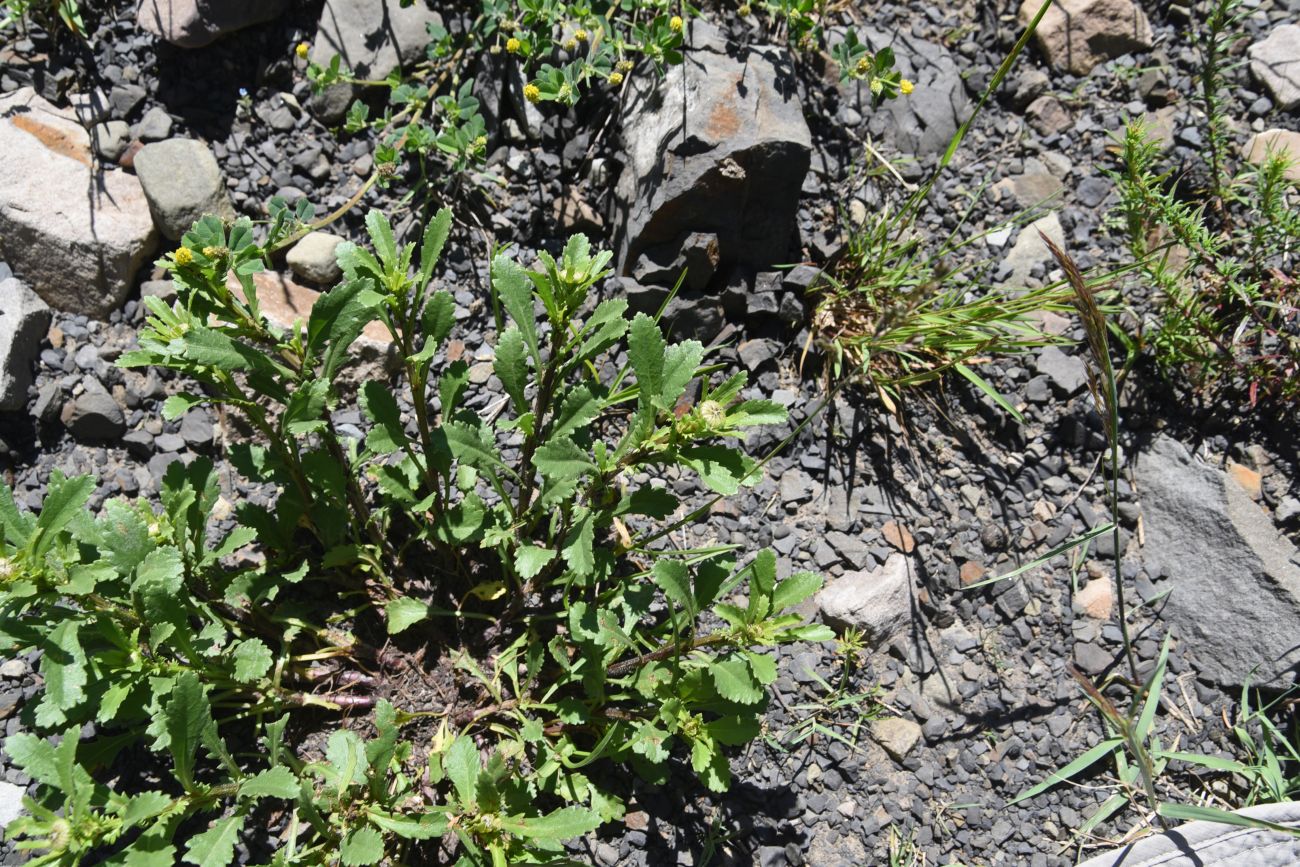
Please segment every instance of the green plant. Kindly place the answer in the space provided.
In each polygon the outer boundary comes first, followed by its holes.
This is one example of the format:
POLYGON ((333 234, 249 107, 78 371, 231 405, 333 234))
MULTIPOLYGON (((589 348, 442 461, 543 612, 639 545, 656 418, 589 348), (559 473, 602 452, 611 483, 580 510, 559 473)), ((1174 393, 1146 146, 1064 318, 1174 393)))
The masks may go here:
POLYGON ((492 262, 492 288, 508 323, 495 341, 494 371, 505 392, 488 412, 472 393, 468 365, 441 352, 455 322, 452 295, 431 289, 431 276, 450 229, 451 212, 441 210, 417 243, 399 244, 382 213, 365 219, 373 249, 339 245, 344 281, 321 297, 305 322, 283 330, 263 317, 252 277, 274 245, 312 214, 279 207, 261 239, 250 222, 203 218, 163 261, 179 290, 174 305, 148 298, 149 320, 121 365, 172 368, 205 388, 168 398, 162 412, 171 419, 204 402, 243 417, 254 438, 231 448, 230 460, 248 480, 277 490, 270 503, 238 502, 232 532, 211 532, 220 491, 211 463, 173 464, 163 481, 162 510, 111 500, 96 519, 86 509, 94 481, 53 477, 39 518, 19 512, 6 489, 0 499, 4 552, 0 605, 0 650, 42 650, 46 691, 31 722, 37 732, 63 734, 57 747, 33 735, 9 753, 42 787, 12 831, 41 864, 228 864, 236 842, 265 820, 267 798, 286 822, 270 864, 373 864, 385 859, 471 864, 553 863, 565 842, 623 814, 619 785, 600 769, 614 762, 659 781, 679 759, 715 792, 731 782, 724 748, 754 739, 777 663, 763 648, 833 636, 788 612, 822 583, 808 572, 778 582, 771 550, 740 563, 730 546, 678 551, 653 544, 700 513, 661 526, 680 506, 667 488, 631 485, 633 473, 693 474, 720 496, 754 482, 760 464, 726 442, 785 416, 779 405, 740 398, 743 373, 714 383, 700 343, 667 344, 652 317, 625 318, 625 301, 588 299, 610 260, 579 236, 530 271, 502 252, 492 262), (384 326, 400 362, 394 380, 342 385, 357 338, 372 321, 384 326), (107 771, 124 751, 139 746, 157 752, 166 776, 145 792, 107 771), (362 441, 340 435, 332 412, 354 400, 371 424, 362 441), (689 409, 678 400, 696 378, 700 397, 689 409), (77 743, 81 723, 100 724, 96 738, 77 743))
POLYGON ((77 36, 87 37, 79 0, 0 0, 0 32, 18 23, 23 23, 33 16, 43 22, 56 16, 68 30, 77 36))

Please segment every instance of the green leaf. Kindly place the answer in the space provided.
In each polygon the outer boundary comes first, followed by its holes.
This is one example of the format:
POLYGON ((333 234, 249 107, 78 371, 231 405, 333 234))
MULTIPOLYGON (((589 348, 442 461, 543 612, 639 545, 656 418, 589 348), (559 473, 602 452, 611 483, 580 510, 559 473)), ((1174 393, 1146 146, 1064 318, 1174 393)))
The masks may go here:
POLYGON ((250 638, 237 643, 233 654, 234 664, 234 679, 242 683, 251 683, 265 676, 272 666, 273 660, 272 652, 260 638, 250 638))
POLYGON ((627 306, 627 300, 619 298, 606 300, 600 303, 584 325, 585 339, 575 354, 575 363, 592 360, 600 353, 616 344, 628 330, 628 323, 624 316, 627 306))
POLYGON ((491 270, 493 287, 503 306, 519 330, 537 369, 541 369, 541 363, 533 304, 532 284, 523 268, 517 263, 504 255, 499 255, 493 259, 491 270))
POLYGON ((394 269, 398 257, 396 244, 391 225, 386 215, 378 209, 373 209, 367 212, 365 219, 366 228, 377 255, 386 269, 390 270, 394 269))
POLYGON ((47 728, 63 724, 67 718, 66 712, 76 708, 85 698, 84 689, 87 683, 86 657, 79 640, 79 621, 66 616, 48 635, 42 646, 44 653, 40 667, 44 682, 43 694, 35 716, 39 726, 47 728))
POLYGON ((743 657, 731 655, 711 663, 709 670, 718 692, 724 699, 739 704, 756 704, 762 700, 764 692, 755 679, 749 665, 743 657))
POLYGON ((162 416, 166 420, 174 420, 184 415, 189 409, 202 404, 208 400, 204 397, 182 393, 178 393, 169 397, 165 400, 161 409, 162 416))
POLYGON ((1178 804, 1163 802, 1158 807, 1159 814, 1168 818, 1189 821, 1201 821, 1234 826, 1268 830, 1294 837, 1298 830, 1293 826, 1284 825, 1212 807, 1178 804))
POLYGON ((580 429, 584 428, 599 416, 605 405, 604 396, 595 394, 585 383, 571 390, 565 398, 557 415, 551 433, 552 438, 568 437, 580 429))
POLYGON ((19 511, 13 497, 12 490, 7 485, 0 481, 0 520, 3 524, 3 540, 18 548, 25 547, 34 527, 34 521, 30 515, 19 511))
POLYGON ((29 733, 17 733, 8 737, 4 742, 4 750, 13 764, 35 780, 47 786, 55 787, 59 786, 59 774, 56 763, 54 745, 45 739, 29 733))
POLYGON ((160 791, 150 790, 131 797, 122 816, 123 825, 126 829, 156 818, 163 812, 173 806, 175 802, 172 797, 160 791))
POLYGON ((688 617, 693 619, 698 612, 696 601, 692 588, 688 565, 679 560, 667 559, 659 559, 654 565, 651 571, 651 576, 655 583, 673 603, 685 610, 688 617))
POLYGON ((592 515, 586 508, 579 508, 575 515, 576 523, 565 538, 562 553, 565 560, 576 575, 585 577, 593 573, 595 566, 593 546, 594 542, 594 523, 592 515))
POLYGON ((597 828, 601 823, 600 815, 583 807, 571 806, 556 810, 544 816, 536 817, 513 816, 501 817, 500 822, 502 829, 528 839, 559 842, 583 835, 597 828))
POLYGON ((324 379, 314 379, 300 384, 290 397, 283 416, 284 429, 292 436, 300 436, 321 431, 326 427, 324 417, 329 396, 329 382, 324 379))
POLYGON ((738 450, 719 445, 688 446, 679 450, 678 457, 681 462, 695 471, 709 488, 715 492, 730 496, 738 492, 741 484, 752 484, 756 479, 751 476, 755 463, 738 450))
POLYGON ((775 659, 768 655, 751 651, 745 651, 744 655, 750 666, 752 672, 759 683, 765 687, 771 684, 777 679, 777 667, 775 659))
POLYGON ((570 438, 557 438, 549 441, 537 449, 534 458, 534 463, 539 471, 550 480, 557 481, 580 478, 584 475, 596 471, 596 465, 587 452, 575 444, 570 438))
POLYGON ((494 443, 485 438, 483 430, 477 427, 472 427, 462 422, 444 422, 442 428, 453 456, 462 463, 483 470, 495 471, 507 469, 500 459, 494 443))
POLYGON ((638 313, 631 323, 628 340, 629 359, 635 372, 640 390, 640 401, 643 406, 657 406, 659 397, 663 391, 665 344, 661 331, 653 319, 643 313, 638 313))
POLYGON ((368 323, 375 320, 383 300, 374 290, 374 284, 369 278, 349 280, 322 294, 313 305, 308 326, 307 350, 312 357, 323 354, 323 361, 321 378, 333 382, 335 371, 350 357, 348 351, 368 323))
POLYGON ((1029 799, 1074 776, 1122 746, 1123 738, 1113 737, 1102 741, 1050 775, 1043 781, 1019 794, 1007 803, 1008 807, 1029 799))
POLYGON ((57 470, 51 474, 46 496, 31 539, 32 558, 39 560, 48 552, 59 534, 79 514, 95 488, 94 478, 88 475, 68 479, 57 470))
POLYGON ((453 296, 445 291, 439 291, 432 294, 427 302, 422 315, 421 326, 426 337, 425 350, 430 352, 430 356, 449 335, 455 324, 455 302, 453 296))
POLYGON ((772 612, 779 612, 799 604, 814 594, 821 588, 823 581, 822 577, 812 572, 800 572, 789 577, 776 586, 772 596, 772 612))
POLYGON ((234 847, 243 828, 245 816, 240 813, 220 819, 207 830, 195 836, 188 841, 182 861, 202 867, 227 867, 234 859, 234 847))
POLYGON ((270 797, 291 800, 298 796, 301 786, 299 780, 289 768, 283 765, 266 769, 254 776, 245 779, 240 785, 238 794, 240 798, 257 798, 270 797))
POLYGON ((265 371, 274 370, 274 365, 264 353, 237 341, 224 333, 204 326, 192 325, 182 338, 183 357, 196 364, 216 369, 265 371))
POLYGON ((429 615, 429 606, 424 603, 410 597, 401 597, 389 602, 385 608, 385 613, 389 635, 396 635, 412 625, 426 619, 429 615))
POLYGON ((368 419, 374 423, 366 438, 366 446, 378 455, 388 454, 402 449, 408 441, 402 424, 399 407, 391 389, 382 383, 375 381, 367 381, 362 387, 359 396, 359 402, 368 419))
POLYGON ((515 568, 520 577, 526 580, 534 578, 555 556, 556 552, 551 549, 539 547, 530 543, 525 543, 516 551, 515 560, 515 568))
POLYGON ((478 748, 469 736, 457 736, 441 759, 445 776, 453 782, 462 810, 472 807, 475 803, 475 786, 480 767, 478 748))
POLYGON ((469 383, 469 366, 464 360, 458 360, 447 366, 439 380, 439 396, 443 418, 450 418, 459 404, 469 383))
POLYGON ((352 785, 364 783, 368 764, 363 743, 355 732, 347 729, 338 729, 331 734, 327 742, 326 751, 326 759, 336 774, 338 790, 340 794, 352 785))
POLYGON ((713 720, 705 725, 711 737, 717 742, 730 746, 741 746, 753 740, 759 735, 761 727, 757 718, 751 715, 733 715, 713 720))
MULTIPOLYGON (((432 277, 433 270, 439 260, 449 234, 452 222, 452 212, 448 207, 442 207, 424 230, 420 251, 420 266, 417 290, 422 291, 432 277)), ((432 331, 426 327, 425 334, 439 342, 446 337, 446 333, 439 337, 434 338, 432 331)))
POLYGON ((682 395, 686 387, 695 375, 704 356, 704 348, 698 341, 689 340, 668 347, 664 353, 662 386, 656 400, 656 406, 663 410, 671 409, 682 395))
POLYGON ((382 812, 373 808, 368 811, 369 820, 380 829, 403 838, 416 840, 431 839, 443 836, 448 828, 447 816, 442 813, 432 813, 412 815, 400 815, 382 812))
POLYGON ((747 400, 728 410, 727 415, 728 424, 735 428, 763 425, 770 425, 784 423, 788 417, 786 409, 781 405, 769 400, 747 400))
POLYGON ((750 575, 748 609, 749 621, 756 622, 765 619, 772 610, 772 597, 774 593, 777 565, 775 552, 770 549, 762 549, 755 557, 750 567, 750 575))
POLYGON ((195 672, 186 670, 177 678, 169 699, 164 708, 164 726, 177 777, 186 791, 191 791, 194 783, 193 771, 196 753, 206 727, 213 724, 209 702, 205 689, 195 672))
POLYGON ((668 517, 677 509, 679 502, 676 496, 666 489, 652 487, 647 485, 636 489, 629 494, 624 494, 613 515, 635 514, 658 518, 668 517))
POLYGON ((495 350, 494 371, 503 384, 504 389, 511 399, 516 415, 521 415, 528 411, 525 393, 527 378, 526 350, 523 336, 517 327, 512 325, 503 332, 499 339, 495 350))
POLYGON ((1021 424, 1026 424, 1025 420, 1019 411, 1012 405, 989 383, 964 364, 956 363, 953 368, 965 378, 974 384, 999 406, 1021 424))
POLYGON ((340 852, 341 863, 350 867, 358 867, 377 863, 384 857, 384 849, 383 838, 380 832, 374 828, 364 827, 353 831, 344 839, 340 852))

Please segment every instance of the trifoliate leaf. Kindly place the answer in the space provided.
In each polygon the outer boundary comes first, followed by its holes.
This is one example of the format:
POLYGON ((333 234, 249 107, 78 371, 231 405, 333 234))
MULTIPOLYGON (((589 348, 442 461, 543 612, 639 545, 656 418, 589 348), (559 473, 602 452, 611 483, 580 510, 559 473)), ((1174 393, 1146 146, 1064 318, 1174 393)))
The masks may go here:
POLYGON ((241 683, 250 683, 263 677, 270 669, 273 662, 273 656, 271 651, 261 639, 251 638, 240 642, 235 648, 233 655, 235 664, 234 671, 234 678, 241 683))
POLYGON ((402 597, 391 601, 385 606, 385 612, 389 635, 396 635, 412 625, 426 619, 429 615, 429 605, 409 597, 402 597))

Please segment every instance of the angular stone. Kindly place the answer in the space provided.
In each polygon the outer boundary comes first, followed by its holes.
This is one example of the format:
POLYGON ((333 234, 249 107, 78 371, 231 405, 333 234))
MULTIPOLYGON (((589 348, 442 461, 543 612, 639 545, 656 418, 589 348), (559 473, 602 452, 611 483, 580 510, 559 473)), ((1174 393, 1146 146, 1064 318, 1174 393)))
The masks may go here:
POLYGON ((91 134, 96 153, 107 162, 113 163, 117 161, 125 151, 130 141, 130 127, 125 121, 111 120, 104 123, 95 124, 91 134))
POLYGON ((404 67, 423 59, 425 49, 429 42, 428 25, 442 23, 441 16, 421 1, 405 7, 397 0, 326 0, 310 47, 309 60, 327 67, 335 55, 360 78, 381 79, 400 66, 404 67))
POLYGON ((101 441, 117 439, 125 432, 125 418, 122 408, 111 395, 96 382, 93 388, 89 388, 79 396, 64 405, 61 416, 63 424, 76 439, 86 441, 101 441))
POLYGON ((143 146, 135 156, 134 167, 145 194, 155 223, 163 236, 170 240, 179 240, 203 215, 212 214, 225 219, 234 219, 234 211, 217 161, 208 146, 199 140, 178 138, 143 146))
POLYGON ((682 64, 669 66, 663 78, 634 76, 624 112, 622 130, 628 149, 627 161, 616 191, 616 218, 621 227, 618 251, 622 273, 630 275, 644 252, 656 261, 673 261, 693 232, 717 235, 717 268, 723 271, 736 264, 760 267, 789 261, 789 246, 801 186, 809 164, 812 139, 791 83, 791 59, 787 51, 756 45, 730 55, 720 40, 699 39, 682 64))
MULTIPOLYGON (((1107 851, 1079 864, 1078 867, 1137 867, 1143 865, 1166 867, 1202 867, 1207 864, 1225 867, 1280 867, 1287 864, 1300 864, 1300 834, 1266 827, 1235 827, 1219 821, 1194 821, 1181 824, 1163 833, 1145 836, 1128 845, 1107 851)), ((1282 803, 1266 804, 1235 811, 1237 815, 1277 826, 1300 828, 1300 802, 1287 801, 1282 803)))
POLYGON ((1200 675, 1224 685, 1237 686, 1247 680, 1262 685, 1293 681, 1300 657, 1300 568, 1295 565, 1296 547, 1278 533, 1270 518, 1239 485, 1228 483, 1225 472, 1197 462, 1178 441, 1161 435, 1137 461, 1137 489, 1143 492, 1144 556, 1148 573, 1169 575, 1173 587, 1161 614, 1194 657, 1200 675))
POLYGON ((1245 158, 1250 162, 1257 165, 1264 163, 1270 153, 1287 156, 1290 161, 1284 173, 1286 178, 1293 181, 1300 181, 1300 132, 1281 129, 1270 129, 1252 136, 1245 149, 1245 158))
POLYGON ((32 381, 32 366, 39 353, 41 342, 49 328, 51 313, 45 302, 18 279, 11 277, 0 282, 0 411, 18 411, 25 406, 32 381))
MULTIPOLYGON (((1079 75, 1086 75, 1096 65, 1134 51, 1150 48, 1154 42, 1151 27, 1145 13, 1130 0, 1057 0, 1045 13, 1035 33, 1036 41, 1053 67, 1079 75)), ((1019 13, 1021 23, 1027 25, 1037 13, 1041 3, 1037 0, 1023 0, 1019 13)))
POLYGON ((887 717, 874 720, 869 724, 872 735, 879 744, 891 758, 900 763, 915 749, 922 736, 922 728, 913 721, 898 717, 887 717))
POLYGON ((1084 360, 1078 356, 1067 355, 1057 346, 1047 346, 1040 351, 1037 361, 1037 369, 1038 373, 1048 376, 1053 385, 1066 396, 1071 396, 1082 390, 1088 383, 1087 366, 1084 360))
POLYGON ((135 177, 119 169, 100 171, 93 166, 90 138, 71 110, 58 109, 27 88, 22 88, 0 98, 0 240, 0 258, 7 260, 17 275, 54 308, 101 318, 118 307, 128 292, 139 267, 155 249, 157 237, 140 183, 135 177))
POLYGON ((342 271, 335 258, 336 247, 346 239, 328 232, 312 231, 305 236, 290 249, 286 257, 286 263, 295 275, 312 282, 324 285, 331 285, 340 279, 342 271))
POLYGON ((916 568, 912 557, 894 552, 882 566, 870 572, 850 570, 817 593, 815 600, 822 617, 831 624, 860 629, 872 645, 880 646, 905 630, 911 622, 911 587, 916 568))
POLYGON ((1040 231, 1059 246, 1064 246, 1065 242, 1063 228, 1056 213, 1052 212, 1028 225, 1023 228, 1015 244, 1007 255, 1005 262, 1010 274, 1002 285, 1020 288, 1026 287, 1031 279, 1030 275, 1035 265, 1051 261, 1051 253, 1039 235, 1040 231))
POLYGON ((208 44, 224 34, 273 19, 285 9, 288 0, 140 0, 137 9, 137 22, 140 28, 175 45, 186 48, 197 48, 208 44))
POLYGON ((1282 111, 1291 111, 1300 105, 1300 24, 1283 24, 1273 29, 1267 37, 1251 45, 1248 51, 1251 72, 1271 93, 1273 100, 1282 111))

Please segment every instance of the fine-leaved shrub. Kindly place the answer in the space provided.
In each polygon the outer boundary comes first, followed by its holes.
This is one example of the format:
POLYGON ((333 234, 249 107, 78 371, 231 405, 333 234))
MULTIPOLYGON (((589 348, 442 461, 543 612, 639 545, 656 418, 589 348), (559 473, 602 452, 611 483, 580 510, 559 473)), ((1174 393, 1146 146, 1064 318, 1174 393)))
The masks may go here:
POLYGON ((565 842, 621 817, 629 786, 614 764, 661 782, 676 765, 719 792, 731 781, 724 748, 753 740, 777 666, 773 646, 827 639, 832 633, 789 612, 819 588, 821 578, 804 572, 779 581, 773 552, 670 547, 669 533, 697 518, 666 486, 635 481, 691 476, 722 496, 754 482, 758 466, 739 446, 747 428, 783 420, 779 405, 741 397, 745 376, 716 377, 699 342, 667 344, 651 316, 627 317, 625 300, 591 298, 610 261, 579 236, 532 271, 502 253, 491 264, 492 289, 503 319, 491 362, 500 391, 479 395, 466 362, 447 351, 456 303, 430 283, 452 219, 443 209, 417 243, 399 244, 382 213, 365 219, 373 249, 341 244, 342 283, 322 295, 303 324, 282 330, 263 316, 252 276, 293 221, 282 208, 260 241, 251 222, 203 218, 164 261, 180 292, 174 304, 147 297, 149 319, 121 366, 171 368, 204 388, 166 400, 166 417, 209 403, 243 418, 253 435, 228 451, 246 482, 275 492, 268 502, 248 497, 227 508, 211 461, 172 464, 163 480, 159 506, 110 500, 95 517, 86 509, 95 481, 53 475, 39 517, 20 511, 7 488, 0 495, 4 545, 0 611, 0 652, 40 651, 45 692, 6 752, 40 787, 8 832, 42 864, 228 865, 240 841, 269 864, 551 863, 565 842), (363 328, 382 323, 398 360, 393 378, 342 386, 363 328), (354 401, 370 424, 362 439, 342 434, 334 413, 354 401), (683 398, 698 379, 698 400, 683 398))

